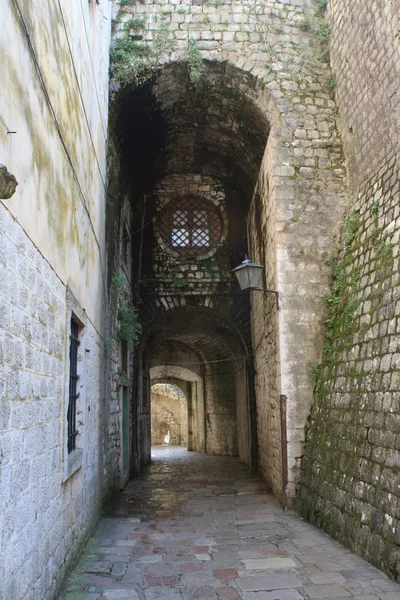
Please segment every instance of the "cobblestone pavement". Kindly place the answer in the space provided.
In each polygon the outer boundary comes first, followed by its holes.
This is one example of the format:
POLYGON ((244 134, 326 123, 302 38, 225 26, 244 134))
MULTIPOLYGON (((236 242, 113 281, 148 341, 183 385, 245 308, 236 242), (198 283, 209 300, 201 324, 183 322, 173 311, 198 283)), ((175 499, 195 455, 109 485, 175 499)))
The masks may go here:
POLYGON ((219 600, 240 598, 246 600, 317 600, 321 599, 400 600, 400 586, 380 572, 292 512, 284 512, 274 498, 266 492, 264 484, 235 458, 209 456, 179 448, 157 447, 153 452, 153 463, 142 475, 129 483, 114 505, 109 517, 101 519, 99 526, 70 577, 59 600, 219 600))

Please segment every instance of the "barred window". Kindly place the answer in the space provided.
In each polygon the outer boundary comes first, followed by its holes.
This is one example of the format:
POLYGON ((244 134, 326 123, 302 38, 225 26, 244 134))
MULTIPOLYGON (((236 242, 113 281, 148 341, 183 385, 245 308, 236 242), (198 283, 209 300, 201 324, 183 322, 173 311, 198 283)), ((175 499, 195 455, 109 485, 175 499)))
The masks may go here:
POLYGON ((180 257, 190 259, 205 253, 217 246, 222 234, 222 224, 221 217, 218 211, 213 205, 198 198, 186 198, 168 205, 160 216, 158 225, 164 245, 180 257))
POLYGON ((79 337, 79 331, 80 327, 78 322, 73 315, 70 322, 70 348, 69 397, 68 410, 67 412, 68 428, 67 434, 68 438, 67 444, 69 454, 76 449, 76 437, 78 433, 76 426, 77 402, 79 395, 77 388, 79 378, 78 371, 78 348, 80 344, 79 337))

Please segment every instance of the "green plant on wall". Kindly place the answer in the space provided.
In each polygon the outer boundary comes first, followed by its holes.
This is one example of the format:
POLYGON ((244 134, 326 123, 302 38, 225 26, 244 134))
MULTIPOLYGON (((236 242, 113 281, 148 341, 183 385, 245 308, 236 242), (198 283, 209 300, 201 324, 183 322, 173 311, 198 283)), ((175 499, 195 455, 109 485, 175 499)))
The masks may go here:
MULTIPOLYGON (((297 25, 302 31, 310 33, 310 44, 313 50, 313 54, 318 58, 324 62, 329 63, 329 52, 330 30, 330 26, 328 22, 325 18, 325 14, 327 9, 327 0, 314 0, 314 10, 309 10, 311 9, 305 6, 303 18, 297 22, 297 25)), ((333 90, 336 86, 336 82, 333 84, 334 78, 330 77, 327 85, 333 90)))
POLYGON ((202 271, 208 276, 212 278, 216 277, 217 275, 216 263, 215 262, 212 258, 205 258, 207 259, 202 259, 197 262, 197 265, 200 271, 202 271))
POLYGON ((184 276, 185 277, 178 278, 174 278, 172 282, 172 286, 175 288, 184 288, 188 287, 189 283, 188 279, 184 276))
POLYGON ((120 339, 126 342, 130 351, 134 349, 138 342, 140 333, 142 328, 138 318, 138 312, 136 308, 132 306, 128 307, 120 307, 118 312, 119 320, 119 326, 118 335, 120 339))
POLYGON ((113 82, 113 86, 122 86, 130 84, 139 85, 149 79, 160 66, 163 55, 172 52, 174 45, 174 40, 170 38, 170 34, 168 23, 162 22, 158 30, 154 32, 153 39, 151 43, 140 41, 143 36, 142 32, 146 27, 146 17, 143 15, 134 15, 125 22, 123 29, 123 34, 116 38, 110 49, 110 74, 113 82))
POLYGON ((379 277, 380 284, 376 285, 371 295, 372 305, 372 310, 379 310, 381 299, 385 290, 384 280, 392 273, 394 263, 393 246, 390 237, 378 225, 379 203, 374 202, 370 210, 375 219, 373 231, 363 241, 360 232, 360 215, 358 211, 354 211, 342 223, 342 234, 343 248, 341 253, 329 261, 332 271, 332 281, 330 291, 326 298, 329 309, 325 317, 325 343, 323 349, 323 357, 321 365, 314 363, 310 370, 316 383, 316 393, 322 395, 325 391, 325 385, 335 374, 334 370, 339 360, 340 354, 344 349, 350 349, 353 344, 353 335, 358 326, 358 332, 363 331, 357 323, 356 312, 361 301, 358 295, 361 266, 356 259, 356 254, 361 247, 373 250, 374 267, 379 277))
POLYGON ((126 281, 124 277, 120 274, 116 272, 114 272, 112 276, 112 291, 114 295, 118 298, 120 295, 124 290, 126 285, 126 281))
POLYGON ((356 238, 360 224, 360 217, 358 212, 354 212, 342 222, 342 228, 343 250, 341 254, 332 258, 329 262, 332 272, 332 281, 330 290, 326 297, 328 309, 324 319, 325 329, 325 341, 323 349, 323 358, 321 364, 313 363, 310 367, 310 375, 316 383, 316 393, 323 394, 326 380, 331 376, 332 369, 336 366, 340 350, 351 340, 355 321, 355 314, 360 302, 357 297, 359 278, 359 267, 354 266, 354 248, 357 244, 356 238))
POLYGON ((193 37, 188 40, 187 52, 188 56, 188 68, 190 81, 194 84, 197 84, 200 80, 203 74, 205 69, 203 60, 200 51, 197 46, 196 41, 193 37))
POLYGON ((318 15, 322 15, 326 12, 328 3, 328 0, 314 0, 314 2, 316 6, 316 11, 318 15))
MULTIPOLYGON (((284 24, 285 14, 282 9, 266 11, 266 3, 261 0, 252 0, 245 9, 248 20, 248 30, 257 33, 260 39, 262 49, 273 57, 277 57, 277 52, 275 48, 277 41, 276 37, 284 32, 284 24)), ((271 70, 271 65, 269 65, 268 70, 271 70)))
POLYGON ((124 30, 128 32, 132 30, 138 30, 143 29, 146 25, 146 17, 144 16, 131 16, 124 24, 124 30))
MULTIPOLYGON (((118 328, 118 337, 126 342, 131 352, 137 344, 142 327, 138 317, 138 309, 130 303, 125 306, 122 305, 121 300, 121 296, 128 297, 127 286, 126 279, 119 272, 115 271, 112 276, 111 281, 111 288, 112 294, 116 301, 114 310, 117 310, 119 323, 118 328)), ((109 339, 104 343, 107 350, 111 343, 109 339)))

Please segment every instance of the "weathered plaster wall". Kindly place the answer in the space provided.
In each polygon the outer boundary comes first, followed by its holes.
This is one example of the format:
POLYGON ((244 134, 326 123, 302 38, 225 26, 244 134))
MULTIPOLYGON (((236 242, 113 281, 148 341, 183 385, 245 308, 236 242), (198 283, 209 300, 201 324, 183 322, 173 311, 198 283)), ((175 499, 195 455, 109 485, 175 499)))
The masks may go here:
POLYGON ((3 161, 20 182, 16 193, 6 204, 63 281, 67 282, 86 310, 92 312, 95 323, 99 328, 102 321, 102 294, 90 294, 93 288, 102 289, 103 284, 101 268, 104 264, 105 154, 106 150, 108 87, 109 4, 104 2, 96 8, 95 3, 78 3, 61 12, 60 6, 47 1, 34 9, 27 1, 19 3, 23 20, 29 34, 31 52, 15 2, 9 0, 2 8, 4 22, 9 25, 2 31, 0 53, 3 65, 3 85, 0 93, 1 111, 0 145, 3 161), (46 89, 51 108, 46 101, 43 85, 46 89), (39 64, 36 69, 33 54, 39 64))
POLYGON ((301 509, 304 515, 400 581, 400 564, 399 399, 399 277, 398 273, 400 220, 399 211, 399 45, 396 39, 399 22, 399 9, 392 1, 355 3, 331 1, 330 7, 332 67, 336 76, 339 119, 348 165, 352 205, 344 222, 339 257, 334 263, 334 277, 330 297, 332 310, 327 325, 326 351, 319 373, 303 463, 301 509))
POLYGON ((0 204, 0 267, 2 275, 0 337, 0 505, 0 597, 29 600, 54 598, 62 580, 94 523, 110 482, 110 469, 107 463, 106 408, 104 404, 103 340, 105 244, 104 237, 105 192, 104 185, 108 91, 109 2, 77 2, 67 8, 53 2, 30 3, 5 0, 1 7, 3 25, 0 40, 2 83, 0 93, 0 159, 16 177, 19 183, 16 193, 0 204), (77 313, 84 325, 78 363, 80 397, 77 424, 79 432, 73 470, 66 449, 66 410, 68 399, 70 309, 77 313))

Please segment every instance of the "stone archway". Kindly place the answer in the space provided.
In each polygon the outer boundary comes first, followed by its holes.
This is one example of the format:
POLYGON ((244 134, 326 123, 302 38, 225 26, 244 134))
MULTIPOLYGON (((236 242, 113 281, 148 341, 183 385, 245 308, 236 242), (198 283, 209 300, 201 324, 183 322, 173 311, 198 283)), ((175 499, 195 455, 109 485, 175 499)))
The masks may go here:
MULTIPOLYGON (((275 494, 286 503, 286 495, 294 498, 304 438, 304 430, 311 403, 313 383, 308 377, 308 364, 317 358, 321 349, 320 321, 329 274, 325 261, 331 235, 341 215, 343 204, 341 181, 332 179, 333 157, 312 136, 303 144, 303 135, 290 115, 290 102, 266 84, 261 74, 256 76, 228 62, 205 60, 202 82, 194 87, 187 77, 187 64, 175 61, 164 65, 158 74, 139 89, 127 88, 121 92, 115 105, 115 125, 124 177, 123 187, 130 196, 134 219, 146 225, 132 239, 133 253, 138 259, 132 270, 140 275, 140 292, 143 302, 141 315, 145 332, 166 312, 180 308, 186 314, 190 309, 229 303, 231 314, 235 311, 246 346, 246 396, 255 398, 253 416, 244 420, 258 436, 258 449, 250 462, 258 464, 261 473, 275 494), (228 224, 226 237, 215 253, 188 263, 166 251, 158 241, 158 221, 165 207, 188 195, 212 194, 222 203, 221 214, 228 224), (280 312, 270 295, 261 293, 240 301, 230 272, 242 259, 248 249, 253 259, 265 265, 263 288, 279 291, 280 312), (303 146, 304 154, 320 155, 321 170, 300 166, 303 146)), ((137 412, 139 421, 141 412, 139 385, 137 412)), ((148 453, 136 446, 144 462, 148 453)), ((197 362, 208 362, 199 353, 197 362)))
POLYGON ((205 411, 204 378, 188 368, 182 366, 165 364, 151 367, 149 372, 151 383, 167 383, 175 385, 180 388, 185 395, 187 404, 187 447, 188 451, 195 450, 205 452, 206 448, 205 435, 205 411))

